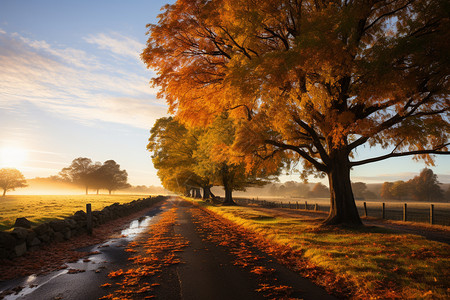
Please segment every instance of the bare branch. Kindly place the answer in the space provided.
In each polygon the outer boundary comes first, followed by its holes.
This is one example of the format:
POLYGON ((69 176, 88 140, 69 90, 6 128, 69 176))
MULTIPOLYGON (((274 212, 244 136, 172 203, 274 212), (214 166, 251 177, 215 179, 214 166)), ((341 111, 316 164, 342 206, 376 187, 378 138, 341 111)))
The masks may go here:
POLYGON ((359 161, 355 161, 350 163, 351 167, 362 165, 375 162, 384 160, 389 158, 407 156, 413 155, 430 154, 449 155, 450 151, 444 151, 440 150, 450 145, 450 143, 448 143, 435 147, 434 149, 424 150, 420 150, 412 151, 397 153, 392 152, 388 154, 381 156, 363 160, 359 161))

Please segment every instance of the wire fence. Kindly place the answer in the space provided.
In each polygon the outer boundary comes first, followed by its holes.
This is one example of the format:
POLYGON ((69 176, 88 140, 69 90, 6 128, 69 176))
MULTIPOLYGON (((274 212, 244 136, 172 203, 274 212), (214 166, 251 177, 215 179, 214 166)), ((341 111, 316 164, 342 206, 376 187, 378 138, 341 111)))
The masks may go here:
MULTIPOLYGON (((405 221, 425 223, 439 225, 450 226, 450 203, 431 203, 403 202, 386 202, 372 201, 370 202, 356 201, 356 203, 360 216, 372 217, 389 220, 405 221)), ((237 198, 234 200, 240 204, 249 204, 269 208, 282 208, 303 210, 328 212, 330 208, 329 200, 323 199, 299 199, 295 200, 277 199, 237 198)))

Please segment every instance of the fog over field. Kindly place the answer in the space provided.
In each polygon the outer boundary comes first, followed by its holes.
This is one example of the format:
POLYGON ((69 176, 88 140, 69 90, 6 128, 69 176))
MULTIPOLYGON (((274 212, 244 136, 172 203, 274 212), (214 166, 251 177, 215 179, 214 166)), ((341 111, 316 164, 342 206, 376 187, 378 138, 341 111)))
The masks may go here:
MULTIPOLYGON (((46 178, 35 178, 33 179, 28 179, 27 181, 28 187, 17 189, 14 191, 9 191, 7 195, 82 195, 86 193, 83 187, 75 184, 62 181, 57 181, 46 178)), ((159 194, 163 195, 171 193, 160 186, 146 186, 142 185, 140 186, 133 186, 126 189, 114 191, 113 194, 159 194)), ((108 194, 107 190, 100 189, 98 194, 108 194)), ((88 194, 96 194, 98 190, 90 189, 88 194)))

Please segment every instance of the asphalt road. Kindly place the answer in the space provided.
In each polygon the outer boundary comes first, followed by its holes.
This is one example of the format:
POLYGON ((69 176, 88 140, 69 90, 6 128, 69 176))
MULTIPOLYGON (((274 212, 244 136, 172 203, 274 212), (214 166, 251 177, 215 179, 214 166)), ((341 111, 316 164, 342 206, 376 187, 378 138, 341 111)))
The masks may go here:
MULTIPOLYGON (((176 221, 171 232, 189 242, 188 246, 177 252, 183 263, 168 266, 161 270, 157 277, 158 286, 151 293, 158 299, 265 299, 264 293, 255 291, 261 286, 261 278, 250 272, 248 268, 244 268, 235 264, 236 259, 227 247, 204 239, 208 232, 200 231, 193 212, 196 208, 187 202, 172 198, 163 207, 152 210, 146 218, 134 221, 129 231, 124 233, 124 237, 110 240, 100 245, 93 246, 90 250, 100 252, 74 264, 69 264, 69 268, 76 271, 71 274, 66 270, 57 271, 43 276, 33 276, 4 283, 0 290, 17 286, 25 287, 16 295, 9 295, 4 299, 87 299, 97 299, 112 292, 99 286, 112 280, 107 276, 110 271, 121 269, 125 270, 135 267, 129 260, 130 253, 125 251, 125 247, 133 240, 144 240, 147 233, 139 233, 158 223, 162 213, 174 207, 176 208, 176 221)), ((290 298, 307 299, 336 299, 310 281, 296 274, 263 253, 258 253, 261 258, 258 262, 259 266, 274 270, 270 276, 278 286, 289 286, 292 291, 290 298)), ((144 299, 144 295, 140 294, 127 296, 131 299, 144 299)))

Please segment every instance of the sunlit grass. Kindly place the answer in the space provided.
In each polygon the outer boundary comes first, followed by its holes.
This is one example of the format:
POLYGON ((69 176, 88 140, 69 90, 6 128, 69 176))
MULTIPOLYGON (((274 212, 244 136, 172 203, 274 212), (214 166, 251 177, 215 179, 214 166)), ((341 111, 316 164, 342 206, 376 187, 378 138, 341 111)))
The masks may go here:
POLYGON ((24 217, 37 224, 54 219, 66 217, 71 215, 78 210, 85 210, 87 202, 92 204, 92 210, 100 210, 106 206, 110 205, 116 202, 121 204, 149 196, 139 195, 32 195, 8 195, 4 197, 0 197, 0 230, 5 230, 12 227, 17 217, 24 217))
POLYGON ((379 298, 448 299, 449 294, 450 258, 450 247, 446 244, 428 240, 416 235, 395 233, 386 229, 371 227, 352 229, 320 227, 319 220, 297 217, 285 217, 266 209, 262 210, 246 207, 228 207, 205 205, 208 209, 252 231, 259 233, 265 238, 275 243, 289 246, 303 254, 300 259, 305 259, 319 267, 333 272, 338 278, 342 278, 353 286, 358 293, 359 297, 379 298))

